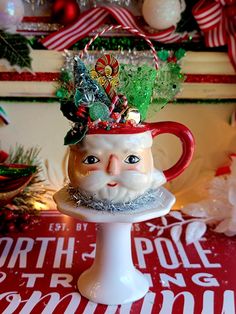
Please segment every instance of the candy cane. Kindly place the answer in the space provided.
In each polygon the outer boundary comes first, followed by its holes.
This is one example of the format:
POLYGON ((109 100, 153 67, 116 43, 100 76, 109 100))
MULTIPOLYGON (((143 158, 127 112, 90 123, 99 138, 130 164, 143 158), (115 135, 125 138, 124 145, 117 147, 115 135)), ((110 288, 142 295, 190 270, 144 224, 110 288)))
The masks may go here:
POLYGON ((100 32, 98 33, 92 38, 90 40, 85 46, 83 50, 82 50, 80 54, 80 58, 83 58, 84 54, 86 54, 88 50, 88 49, 91 45, 98 37, 103 35, 103 34, 112 30, 122 29, 127 31, 133 34, 143 38, 146 41, 150 48, 152 53, 155 66, 156 69, 158 69, 158 59, 155 48, 152 43, 147 37, 145 34, 134 28, 129 27, 129 26, 116 25, 112 25, 110 26, 105 28, 100 32))
POLYGON ((112 113, 118 100, 122 100, 123 101, 122 105, 125 110, 126 110, 126 109, 128 105, 128 101, 126 97, 127 96, 121 95, 115 95, 112 100, 112 102, 110 108, 110 113, 112 113))

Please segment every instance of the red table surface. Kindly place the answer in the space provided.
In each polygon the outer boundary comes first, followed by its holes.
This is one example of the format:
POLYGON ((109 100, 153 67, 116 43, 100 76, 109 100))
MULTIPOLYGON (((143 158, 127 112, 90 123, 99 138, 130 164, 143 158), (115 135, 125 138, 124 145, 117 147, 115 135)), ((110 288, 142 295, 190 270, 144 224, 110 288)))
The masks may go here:
MULTIPOLYGON (((87 300, 78 293, 76 283, 80 274, 92 264, 95 252, 95 241, 96 237, 95 224, 87 223, 62 215, 55 211, 46 211, 39 219, 38 223, 32 226, 27 232, 2 235, 0 239, 0 313, 6 314, 15 313, 25 314, 30 313, 44 314, 61 313, 70 314, 74 313, 85 314, 116 314, 136 313, 147 314, 151 313, 158 314, 219 314, 235 314, 236 262, 236 237, 230 238, 209 231, 203 240, 186 246, 184 239, 180 242, 174 243, 171 239, 168 230, 162 236, 157 236, 157 230, 151 230, 146 222, 134 224, 132 232, 132 249, 134 264, 139 269, 147 276, 150 282, 150 290, 143 299, 130 304, 110 306, 96 304, 87 300)), ((161 220, 153 219, 151 224, 159 224, 161 220)))

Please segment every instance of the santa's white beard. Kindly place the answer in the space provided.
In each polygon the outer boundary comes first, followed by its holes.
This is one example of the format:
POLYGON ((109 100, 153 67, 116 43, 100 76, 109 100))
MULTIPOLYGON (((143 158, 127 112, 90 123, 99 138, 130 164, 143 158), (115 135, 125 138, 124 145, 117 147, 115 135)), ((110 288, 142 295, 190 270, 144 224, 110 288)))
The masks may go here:
POLYGON ((79 187, 80 190, 92 195, 95 199, 102 200, 106 200, 111 201, 115 203, 124 202, 128 202, 133 200, 139 196, 145 193, 147 190, 156 188, 167 182, 162 172, 155 169, 153 171, 147 174, 143 174, 135 171, 125 171, 118 176, 111 176, 102 171, 95 171, 88 176, 81 179, 79 187), (107 184, 111 182, 115 182, 119 184, 114 187, 109 187, 107 184))

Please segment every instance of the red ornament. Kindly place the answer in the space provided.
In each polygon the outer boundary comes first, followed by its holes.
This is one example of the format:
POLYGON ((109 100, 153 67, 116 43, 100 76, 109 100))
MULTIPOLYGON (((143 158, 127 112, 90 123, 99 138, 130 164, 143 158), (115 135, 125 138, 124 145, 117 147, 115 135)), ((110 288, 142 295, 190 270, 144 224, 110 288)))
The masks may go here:
POLYGON ((52 7, 52 17, 55 21, 60 23, 64 25, 68 25, 74 23, 77 18, 79 17, 80 13, 80 9, 78 4, 76 0, 57 0, 53 2, 52 7))
POLYGON ((2 150, 0 150, 0 163, 6 162, 4 161, 8 158, 9 154, 2 150))

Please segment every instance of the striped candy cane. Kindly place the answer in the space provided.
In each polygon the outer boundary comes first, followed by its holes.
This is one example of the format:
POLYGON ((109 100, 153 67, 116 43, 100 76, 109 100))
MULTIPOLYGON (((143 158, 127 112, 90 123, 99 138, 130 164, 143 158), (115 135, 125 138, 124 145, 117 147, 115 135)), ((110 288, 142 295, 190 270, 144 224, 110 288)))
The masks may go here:
POLYGON ((80 54, 80 58, 84 58, 83 57, 87 52, 92 43, 99 37, 103 35, 103 34, 112 30, 122 29, 127 31, 135 35, 144 39, 147 43, 148 44, 152 54, 156 70, 157 68, 158 70, 158 59, 155 48, 149 38, 143 33, 139 30, 138 29, 127 26, 117 25, 112 25, 105 28, 100 32, 98 33, 92 38, 90 40, 85 46, 81 53, 80 54))

